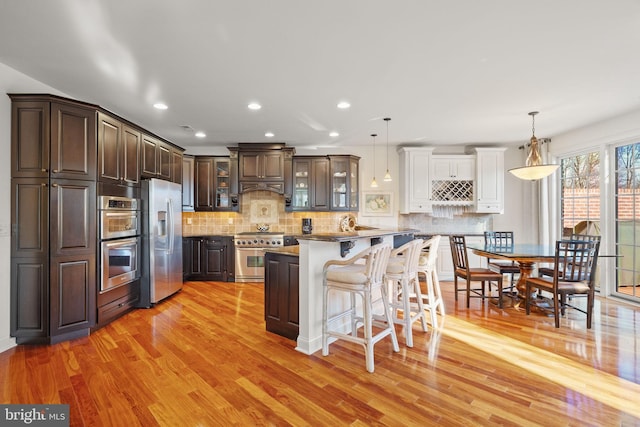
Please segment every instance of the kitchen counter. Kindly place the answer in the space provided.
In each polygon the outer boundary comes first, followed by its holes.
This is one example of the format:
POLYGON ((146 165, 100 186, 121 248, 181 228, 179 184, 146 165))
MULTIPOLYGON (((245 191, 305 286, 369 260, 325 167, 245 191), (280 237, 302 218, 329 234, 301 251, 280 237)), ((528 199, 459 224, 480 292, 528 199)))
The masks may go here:
POLYGON ((367 238, 372 238, 408 234, 415 234, 420 231, 416 229, 370 229, 366 230, 360 230, 351 232, 317 233, 296 235, 295 238, 299 240, 312 240, 316 241, 339 242, 351 241, 356 239, 367 238))

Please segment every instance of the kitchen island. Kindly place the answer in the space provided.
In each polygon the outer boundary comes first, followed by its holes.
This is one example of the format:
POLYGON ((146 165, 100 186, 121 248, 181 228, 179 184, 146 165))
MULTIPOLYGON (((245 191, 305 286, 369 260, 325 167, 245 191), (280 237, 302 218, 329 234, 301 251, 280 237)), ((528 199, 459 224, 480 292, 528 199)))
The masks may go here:
MULTIPOLYGON (((312 354, 321 349, 322 337, 323 266, 328 260, 346 259, 378 243, 387 243, 393 246, 395 238, 407 236, 411 237, 419 230, 407 229, 399 229, 387 230, 377 229, 348 232, 307 234, 295 236, 299 243, 299 329, 296 350, 306 354, 312 354)), ((348 299, 332 296, 329 306, 339 310, 349 303, 348 299)))

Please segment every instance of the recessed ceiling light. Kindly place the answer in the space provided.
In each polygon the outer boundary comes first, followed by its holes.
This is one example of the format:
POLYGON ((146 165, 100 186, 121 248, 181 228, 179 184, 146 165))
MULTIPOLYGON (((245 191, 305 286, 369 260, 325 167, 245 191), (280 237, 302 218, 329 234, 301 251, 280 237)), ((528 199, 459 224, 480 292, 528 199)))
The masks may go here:
POLYGON ((265 135, 265 137, 271 138, 274 137, 274 133, 270 132, 266 132, 265 135))
POLYGON ((253 102, 249 104, 248 103, 248 108, 252 110, 258 110, 262 108, 260 104, 253 102))
POLYGON ((332 137, 338 137, 339 135, 339 133, 334 131, 335 132, 330 132, 329 136, 332 137))
POLYGON ((342 101, 337 104, 337 108, 342 109, 346 109, 350 108, 351 104, 350 103, 345 101, 342 101))
POLYGON ((161 110, 165 110, 169 108, 168 107, 166 104, 160 102, 153 104, 154 108, 161 110))
POLYGON ((203 138, 207 136, 206 135, 204 132, 200 131, 195 133, 195 136, 199 138, 203 138))

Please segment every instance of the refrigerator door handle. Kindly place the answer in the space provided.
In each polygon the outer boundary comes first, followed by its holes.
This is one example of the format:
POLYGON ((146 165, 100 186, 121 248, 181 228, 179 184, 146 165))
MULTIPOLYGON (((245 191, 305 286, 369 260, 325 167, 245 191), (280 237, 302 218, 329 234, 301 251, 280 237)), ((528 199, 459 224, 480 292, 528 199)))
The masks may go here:
POLYGON ((174 218, 173 205, 173 200, 169 198, 167 201, 168 225, 169 230, 168 235, 169 243, 167 253, 172 254, 174 250, 174 241, 175 233, 174 226, 175 228, 174 222, 175 216, 174 218))

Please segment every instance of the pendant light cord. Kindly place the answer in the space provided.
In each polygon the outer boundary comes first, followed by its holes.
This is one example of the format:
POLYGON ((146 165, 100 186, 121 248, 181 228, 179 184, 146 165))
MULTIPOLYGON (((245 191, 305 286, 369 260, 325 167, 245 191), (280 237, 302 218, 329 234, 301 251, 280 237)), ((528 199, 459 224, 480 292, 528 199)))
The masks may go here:
POLYGON ((389 164, 388 166, 389 160, 389 121, 392 119, 387 117, 387 118, 382 119, 386 122, 386 133, 387 131, 386 138, 386 172, 383 179, 384 181, 389 182, 393 180, 389 171, 389 164))

